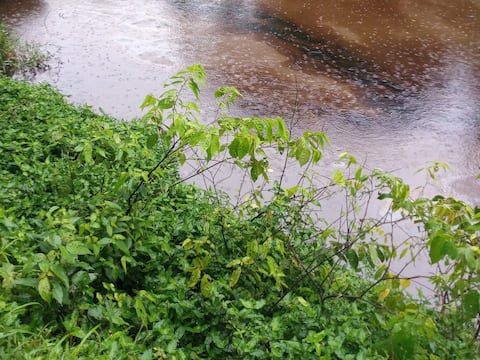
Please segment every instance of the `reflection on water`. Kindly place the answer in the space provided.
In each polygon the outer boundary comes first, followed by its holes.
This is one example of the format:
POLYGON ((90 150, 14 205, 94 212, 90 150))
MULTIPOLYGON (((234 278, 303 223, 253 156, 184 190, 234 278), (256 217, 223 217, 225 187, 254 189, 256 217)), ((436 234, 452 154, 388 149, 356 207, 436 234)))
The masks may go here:
MULTIPOLYGON (((38 78, 54 84, 78 103, 89 103, 123 119, 139 115, 139 107, 146 93, 159 93, 168 77, 187 65, 197 63, 204 64, 213 86, 228 84, 238 87, 245 95, 235 112, 239 114, 280 115, 287 119, 296 118, 294 131, 325 130, 333 143, 326 165, 334 166, 334 156, 344 150, 352 152, 369 165, 383 167, 415 182, 414 172, 428 161, 441 160, 451 163, 452 172, 440 182, 440 190, 480 204, 480 186, 475 179, 480 161, 480 2, 471 0, 374 0, 364 1, 342 0, 305 1, 289 0, 199 0, 130 0, 116 1, 30 0, 22 1, 0 0, 0 19, 6 21, 25 38, 42 43, 61 60, 61 67, 38 78)), ((211 100, 204 98, 208 108, 211 100)))
POLYGON ((0 0, 0 20, 4 20, 13 25, 20 25, 31 20, 29 18, 41 15, 44 8, 44 4, 43 0, 0 0))

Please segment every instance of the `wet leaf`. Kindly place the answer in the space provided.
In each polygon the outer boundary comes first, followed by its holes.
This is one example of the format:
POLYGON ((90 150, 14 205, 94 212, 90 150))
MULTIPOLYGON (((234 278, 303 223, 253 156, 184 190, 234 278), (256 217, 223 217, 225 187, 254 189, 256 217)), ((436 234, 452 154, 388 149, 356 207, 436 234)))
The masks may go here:
POLYGON ((77 241, 71 241, 66 244, 66 249, 70 254, 75 255, 82 255, 91 254, 90 250, 86 245, 81 242, 77 241))
POLYGON ((229 286, 232 288, 236 285, 238 281, 242 271, 241 267, 238 267, 232 272, 229 283, 229 286))
POLYGON ((201 271, 199 268, 195 268, 192 272, 188 283, 188 287, 192 288, 193 287, 197 284, 200 279, 201 275, 201 271))
POLYGON ((211 277, 207 274, 204 274, 201 280, 201 282, 200 289, 203 296, 207 298, 210 297, 213 287, 213 285, 211 281, 211 277))
POLYGON ((387 288, 385 289, 380 293, 378 297, 378 301, 381 302, 389 295, 391 290, 389 289, 391 288, 387 288))
POLYGON ((462 308, 465 314, 468 318, 472 318, 476 316, 480 311, 480 295, 477 291, 473 290, 472 290, 468 292, 462 297, 462 308))
POLYGON ((49 280, 48 277, 44 277, 39 280, 39 281, 37 289, 42 299, 48 303, 50 303, 52 295, 51 289, 51 285, 49 280))

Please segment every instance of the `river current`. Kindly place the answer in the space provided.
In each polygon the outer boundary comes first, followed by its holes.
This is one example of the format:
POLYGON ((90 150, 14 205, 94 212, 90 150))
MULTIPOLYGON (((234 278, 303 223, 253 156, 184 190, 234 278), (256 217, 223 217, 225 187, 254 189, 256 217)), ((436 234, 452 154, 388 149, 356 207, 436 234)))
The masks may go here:
MULTIPOLYGON (((46 81, 56 86, 75 103, 86 103, 124 120, 140 115, 140 104, 147 93, 159 94, 169 76, 188 65, 199 62, 206 68, 211 89, 223 85, 235 85, 244 95, 233 112, 240 115, 281 116, 291 123, 296 134, 309 129, 325 131, 333 146, 327 150, 324 166, 328 172, 341 165, 335 159, 342 151, 349 151, 369 167, 381 167, 417 185, 423 183, 425 176, 416 174, 416 170, 435 160, 448 162, 451 170, 441 177, 434 191, 459 197, 480 206, 480 184, 476 177, 480 172, 480 3, 476 0, 365 1, 205 0, 192 1, 170 0, 83 0, 0 0, 0 18, 24 39, 38 42, 54 54, 50 71, 38 76, 36 81, 46 81)), ((214 105, 207 95, 204 107, 214 105)))

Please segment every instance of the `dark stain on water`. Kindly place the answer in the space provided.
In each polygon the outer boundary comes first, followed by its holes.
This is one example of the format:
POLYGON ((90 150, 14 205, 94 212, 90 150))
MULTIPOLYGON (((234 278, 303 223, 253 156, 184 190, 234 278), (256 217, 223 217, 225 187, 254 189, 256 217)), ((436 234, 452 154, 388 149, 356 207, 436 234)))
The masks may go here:
MULTIPOLYGON (((375 0, 367 1, 325 0, 321 2, 289 0, 201 0, 197 1, 181 0, 78 1, 68 0, 0 0, 0 18, 24 38, 42 43, 55 54, 60 65, 37 80, 51 82, 77 103, 88 103, 122 119, 140 115, 139 107, 146 93, 160 93, 168 77, 189 64, 200 63, 205 66, 213 87, 226 84, 236 86, 244 95, 234 113, 241 115, 279 115, 295 124, 292 131, 325 130, 333 142, 330 159, 343 150, 350 151, 370 165, 399 170, 398 175, 408 177, 429 160, 442 160, 451 163, 452 172, 441 181, 438 189, 480 203, 480 186, 475 178, 480 169, 480 2, 468 0, 375 0)), ((205 107, 214 106, 212 100, 206 99, 205 107)))

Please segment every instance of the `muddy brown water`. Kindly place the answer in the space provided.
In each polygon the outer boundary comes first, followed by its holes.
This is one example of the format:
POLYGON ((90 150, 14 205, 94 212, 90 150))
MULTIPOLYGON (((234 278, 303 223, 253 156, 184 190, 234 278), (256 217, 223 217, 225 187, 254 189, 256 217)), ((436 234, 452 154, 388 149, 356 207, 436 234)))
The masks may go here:
MULTIPOLYGON (((147 93, 161 93, 163 83, 175 72, 193 63, 201 63, 206 68, 212 88, 222 85, 234 85, 245 95, 233 112, 243 115, 281 116, 292 123, 294 132, 321 130, 327 133, 332 143, 323 166, 328 170, 343 165, 334 160, 339 153, 348 150, 369 166, 389 170, 415 184, 423 183, 424 176, 414 172, 430 161, 439 160, 450 163, 451 171, 440 179, 436 191, 480 204, 480 186, 476 176, 480 171, 480 2, 476 0, 336 0, 311 1, 281 0, 200 0, 196 1, 168 0, 107 0, 103 1, 41 0, 0 0, 0 18, 24 38, 38 42, 55 55, 51 70, 36 79, 54 84, 75 103, 87 103, 118 118, 127 119, 141 115, 139 105, 147 93)), ((212 100, 206 97, 205 106, 213 106, 212 100)))

